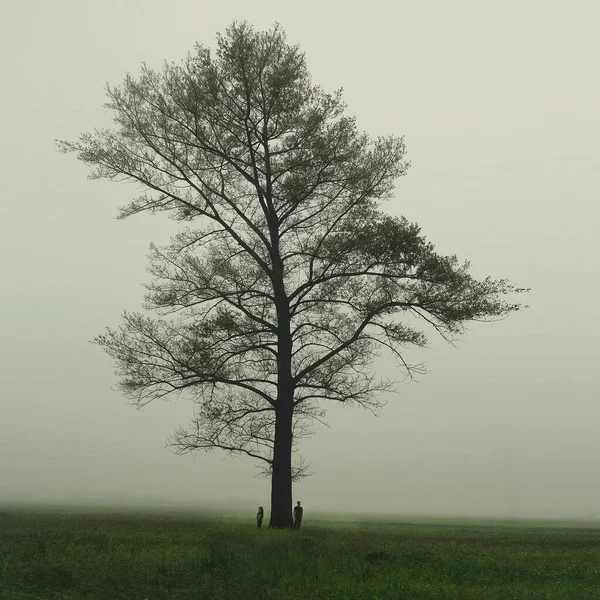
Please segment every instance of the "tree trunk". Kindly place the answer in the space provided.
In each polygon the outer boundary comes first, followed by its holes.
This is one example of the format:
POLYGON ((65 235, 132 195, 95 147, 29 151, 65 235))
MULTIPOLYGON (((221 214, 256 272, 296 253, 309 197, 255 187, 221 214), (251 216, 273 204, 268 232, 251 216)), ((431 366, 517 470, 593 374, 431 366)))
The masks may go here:
POLYGON ((291 318, 288 298, 285 291, 284 278, 284 266, 279 250, 279 239, 278 222, 275 220, 270 224, 273 247, 272 261, 273 265, 273 289, 278 322, 277 333, 277 352, 278 386, 274 442, 273 450, 270 527, 293 527, 292 504, 292 447, 293 435, 294 387, 292 375, 292 351, 291 318))
POLYGON ((289 303, 283 287, 283 266, 279 263, 277 282, 274 289, 277 307, 278 321, 278 350, 277 354, 278 374, 278 387, 272 469, 271 510, 270 527, 293 527, 292 506, 292 455, 294 396, 294 386, 292 382, 292 339, 290 329, 289 303))
POLYGON ((284 528, 293 526, 292 507, 292 472, 291 468, 292 446, 292 433, 293 397, 285 398, 280 394, 276 415, 273 462, 272 466, 270 527, 284 528))

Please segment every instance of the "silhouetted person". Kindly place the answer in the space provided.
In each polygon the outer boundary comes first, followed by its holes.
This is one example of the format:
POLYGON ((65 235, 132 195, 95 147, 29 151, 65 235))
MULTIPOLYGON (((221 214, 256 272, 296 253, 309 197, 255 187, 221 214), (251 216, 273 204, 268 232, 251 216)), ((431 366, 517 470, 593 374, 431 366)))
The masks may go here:
POLYGON ((303 508, 300 501, 298 501, 296 506, 295 506, 293 510, 294 526, 297 530, 300 528, 303 516, 303 508))
POLYGON ((257 524, 258 528, 261 528, 263 519, 264 517, 264 510, 262 506, 259 506, 258 511, 256 516, 257 524))

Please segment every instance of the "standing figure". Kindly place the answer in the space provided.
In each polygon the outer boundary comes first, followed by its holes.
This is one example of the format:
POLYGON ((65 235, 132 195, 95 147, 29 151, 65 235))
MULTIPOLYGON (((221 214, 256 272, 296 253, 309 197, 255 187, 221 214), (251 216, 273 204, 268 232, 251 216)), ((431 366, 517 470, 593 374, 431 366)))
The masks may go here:
POLYGON ((257 524, 258 528, 261 528, 263 519, 264 517, 264 510, 262 506, 259 506, 258 511, 256 516, 257 524))
POLYGON ((294 526, 297 530, 300 528, 303 516, 303 508, 300 501, 298 501, 296 506, 295 506, 293 510, 294 526))

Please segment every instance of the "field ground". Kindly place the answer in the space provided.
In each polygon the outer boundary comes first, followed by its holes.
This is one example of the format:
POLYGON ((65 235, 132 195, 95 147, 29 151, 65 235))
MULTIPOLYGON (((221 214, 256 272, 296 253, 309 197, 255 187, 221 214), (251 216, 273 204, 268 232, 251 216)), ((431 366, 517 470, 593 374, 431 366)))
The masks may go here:
POLYGON ((329 599, 362 600, 477 599, 488 600, 531 599, 600 600, 600 529, 589 527, 555 527, 526 525, 476 524, 395 523, 390 520, 347 523, 332 521, 309 522, 299 531, 258 530, 253 523, 237 519, 165 514, 105 514, 3 510, 0 514, 0 600, 270 600, 329 599))

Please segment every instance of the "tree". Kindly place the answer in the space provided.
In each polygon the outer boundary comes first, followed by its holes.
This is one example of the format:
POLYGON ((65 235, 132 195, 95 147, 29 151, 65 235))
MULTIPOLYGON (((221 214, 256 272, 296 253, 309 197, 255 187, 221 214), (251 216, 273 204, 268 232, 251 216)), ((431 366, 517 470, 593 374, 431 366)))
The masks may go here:
POLYGON ((151 247, 152 284, 148 285, 147 307, 160 317, 125 312, 123 325, 95 339, 117 363, 121 389, 138 407, 169 395, 187 393, 197 404, 190 428, 178 430, 171 441, 179 453, 202 449, 245 454, 259 461, 271 478, 271 527, 292 526, 292 480, 307 473, 304 463, 291 464, 296 442, 324 415, 323 405, 330 400, 378 410, 381 392, 392 389, 393 382, 374 376, 373 359, 384 350, 392 354, 406 376, 420 369, 405 359, 404 348, 425 345, 422 323, 447 338, 461 332, 467 321, 496 319, 520 308, 503 300, 505 294, 522 291, 504 280, 475 280, 455 257, 440 256, 422 235, 417 225, 385 213, 380 204, 392 195, 395 180, 407 172, 404 139, 392 136, 371 140, 345 112, 340 91, 330 95, 311 83, 302 52, 287 43, 280 27, 258 33, 245 23, 235 23, 218 39, 216 55, 200 45, 179 65, 167 63, 159 73, 143 65, 140 77, 127 76, 120 87, 107 87, 108 105, 116 127, 82 135, 76 142, 59 142, 60 147, 94 168, 91 177, 130 181, 142 186, 143 193, 120 211, 121 219, 142 212, 164 212, 187 225, 165 248, 151 247))

